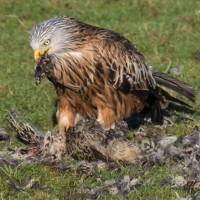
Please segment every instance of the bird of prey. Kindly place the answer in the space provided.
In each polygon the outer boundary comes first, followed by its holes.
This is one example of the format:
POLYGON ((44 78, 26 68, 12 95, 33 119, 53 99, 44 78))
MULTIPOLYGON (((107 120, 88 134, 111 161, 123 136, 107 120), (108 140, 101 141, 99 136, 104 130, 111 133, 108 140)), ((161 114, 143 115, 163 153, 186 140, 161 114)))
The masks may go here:
POLYGON ((186 105, 184 102, 173 97, 158 85, 167 87, 179 93, 194 102, 196 94, 193 88, 179 80, 157 71, 154 67, 148 66, 143 56, 130 41, 121 35, 113 31, 83 23, 69 16, 56 16, 56 17, 46 20, 33 27, 30 33, 30 45, 34 51, 35 67, 35 72, 38 84, 40 78, 46 76, 54 85, 57 93, 58 105, 57 120, 58 118, 59 133, 64 136, 67 128, 72 127, 83 117, 88 114, 96 117, 98 121, 105 129, 109 129, 115 121, 129 117, 134 113, 138 113, 147 105, 154 123, 162 124, 161 104, 165 104, 167 100, 177 102, 186 105), (39 79, 36 75, 41 71, 39 79))

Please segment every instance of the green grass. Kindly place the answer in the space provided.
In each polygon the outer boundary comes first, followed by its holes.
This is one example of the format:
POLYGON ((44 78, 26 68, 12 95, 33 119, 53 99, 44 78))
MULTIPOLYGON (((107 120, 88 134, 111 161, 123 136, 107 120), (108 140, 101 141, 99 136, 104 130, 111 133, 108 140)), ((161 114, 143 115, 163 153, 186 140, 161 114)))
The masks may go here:
MULTIPOLYGON (((29 46, 29 32, 33 25, 45 19, 50 18, 56 15, 67 14, 87 23, 111 29, 129 38, 146 58, 149 65, 155 65, 161 71, 166 72, 170 65, 184 65, 183 71, 179 78, 184 81, 190 84, 198 91, 200 88, 200 63, 196 63, 192 57, 192 53, 200 50, 200 39, 199 35, 200 29, 200 4, 198 0, 164 0, 160 1, 154 0, 101 0, 97 1, 87 0, 70 0, 66 1, 58 0, 45 0, 41 1, 29 0, 0 0, 0 126, 5 128, 13 136, 9 145, 16 146, 20 145, 3 116, 6 112, 15 107, 17 107, 23 115, 37 127, 45 131, 52 128, 55 124, 53 122, 53 116, 56 110, 55 104, 56 96, 53 85, 47 80, 43 81, 41 85, 35 87, 33 53, 29 46)), ((53 199, 57 198, 62 199, 65 193, 74 190, 75 185, 79 183, 79 177, 72 174, 60 174, 45 166, 34 166, 22 165, 15 169, 7 169, 6 173, 0 168, 0 195, 5 198, 14 199, 53 199), (35 190, 29 190, 23 193, 12 193, 8 188, 5 180, 9 179, 10 174, 18 179, 22 179, 28 176, 34 177, 40 175, 43 184, 48 184, 51 189, 47 191, 35 190)), ((175 190, 181 196, 187 196, 187 192, 164 187, 147 186, 135 189, 126 198, 133 199, 142 199, 148 196, 158 199, 175 199, 175 190)), ((195 123, 199 122, 200 116, 198 111, 200 106, 200 101, 199 94, 197 94, 197 102, 193 105, 194 111, 188 113, 196 121, 192 124, 178 125, 167 129, 167 132, 179 135, 189 133, 195 123)), ((155 167, 148 176, 155 180, 159 180, 164 176, 168 176, 170 172, 167 165, 160 167, 155 167)), ((175 118, 186 111, 185 109, 169 109, 168 111, 171 115, 171 120, 175 118)), ((119 175, 108 172, 103 172, 103 176, 106 178, 119 175)), ((92 178, 87 180, 84 184, 95 185, 95 182, 92 178)), ((128 172, 137 174, 128 167, 124 169, 124 173, 128 172)), ((117 199, 108 195, 103 199, 117 199)), ((145 175, 140 174, 140 179, 147 179, 145 175)))

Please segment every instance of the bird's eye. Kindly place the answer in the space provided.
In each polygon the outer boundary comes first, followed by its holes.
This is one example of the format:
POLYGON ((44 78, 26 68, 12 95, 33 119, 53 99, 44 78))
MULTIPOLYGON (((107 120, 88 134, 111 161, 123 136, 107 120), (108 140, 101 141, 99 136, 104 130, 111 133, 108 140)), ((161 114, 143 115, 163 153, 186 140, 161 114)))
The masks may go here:
POLYGON ((51 43, 50 39, 48 39, 44 42, 44 46, 45 44, 46 46, 50 44, 51 43))

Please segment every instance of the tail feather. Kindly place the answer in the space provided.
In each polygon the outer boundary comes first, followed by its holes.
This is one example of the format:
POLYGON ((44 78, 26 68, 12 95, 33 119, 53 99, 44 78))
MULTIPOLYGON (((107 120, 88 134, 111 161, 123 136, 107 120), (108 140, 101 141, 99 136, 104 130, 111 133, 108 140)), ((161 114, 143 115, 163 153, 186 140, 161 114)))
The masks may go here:
POLYGON ((159 87, 159 91, 160 91, 162 96, 164 96, 166 100, 178 103, 185 106, 191 107, 191 106, 183 101, 172 96, 166 91, 159 87))
POLYGON ((157 84, 159 84, 168 88, 184 96, 190 100, 190 101, 195 102, 196 98, 196 91, 189 85, 188 84, 181 81, 176 78, 173 77, 168 75, 161 72, 158 72, 155 67, 150 66, 148 67, 152 70, 152 74, 157 84))
MULTIPOLYGON (((166 102, 170 101, 178 103, 185 106, 192 107, 183 101, 172 96, 166 91, 160 87, 158 85, 156 88, 151 90, 151 92, 148 96, 147 101, 150 110, 152 122, 160 124, 162 124, 162 118, 161 105, 163 109, 164 108, 165 108, 168 103, 166 102)), ((158 72, 156 68, 151 66, 149 66, 149 68, 152 72, 152 74, 157 84, 163 86, 176 92, 184 96, 190 100, 190 101, 195 102, 196 94, 195 90, 189 85, 175 78, 161 72, 158 72)))

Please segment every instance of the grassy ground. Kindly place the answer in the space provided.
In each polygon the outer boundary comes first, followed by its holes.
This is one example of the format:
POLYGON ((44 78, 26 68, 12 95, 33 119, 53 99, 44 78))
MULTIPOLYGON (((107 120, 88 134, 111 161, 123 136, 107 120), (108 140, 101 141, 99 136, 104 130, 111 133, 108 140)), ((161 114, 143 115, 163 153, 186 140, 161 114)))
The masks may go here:
MULTIPOLYGON (((195 60, 192 55, 199 50, 200 39, 199 35, 200 29, 200 2, 197 0, 164 0, 160 1, 156 0, 101 0, 97 1, 87 0, 69 0, 65 1, 59 0, 45 0, 41 1, 29 0, 0 0, 0 126, 5 128, 13 134, 3 116, 8 111, 14 107, 17 107, 23 115, 37 127, 45 131, 52 128, 55 124, 53 122, 53 114, 56 111, 55 102, 56 95, 52 84, 46 80, 36 88, 35 83, 33 65, 34 67, 33 54, 29 46, 29 30, 37 23, 53 16, 64 14, 70 15, 84 22, 114 30, 129 38, 145 56, 150 65, 155 65, 161 71, 166 72, 170 65, 184 65, 183 73, 178 77, 184 81, 189 83, 198 91, 200 87, 200 73, 198 59, 198 53, 195 60)), ((0 196, 12 199, 61 199, 66 192, 73 191, 75 187, 79 182, 79 177, 72 174, 61 174, 51 170, 45 166, 33 166, 22 165, 8 173, 0 169, 0 196), (52 189, 48 191, 30 190, 24 193, 12 194, 4 181, 12 177, 20 179, 28 177, 40 176, 43 184, 48 184, 52 189)), ((129 193, 127 199, 143 199, 148 196, 154 199, 171 199, 175 198, 175 190, 167 187, 159 188, 152 186, 139 188, 129 193)), ((150 177, 157 180, 168 176, 170 172, 167 165, 162 167, 155 167, 149 175, 140 175, 142 180, 150 177)), ((185 125, 177 125, 168 130, 169 133, 178 134, 182 134, 189 133, 194 124, 189 124, 185 125)), ((199 95, 197 95, 197 101, 194 105, 194 111, 189 113, 191 117, 195 119, 195 123, 199 122, 200 116, 198 112, 200 105, 199 95)), ((122 169, 121 174, 117 174, 108 172, 102 172, 105 177, 115 177, 128 172, 135 176, 138 172, 133 172, 128 167, 122 169)), ((178 109, 179 111, 169 110, 172 119, 184 112, 184 110, 178 109)), ((13 136, 9 145, 20 145, 13 136)), ((85 181, 91 185, 96 185, 95 181, 92 178, 85 181)), ((186 196, 188 192, 176 190, 181 196, 186 196)), ((117 198, 115 197, 105 196, 105 199, 117 198)))

